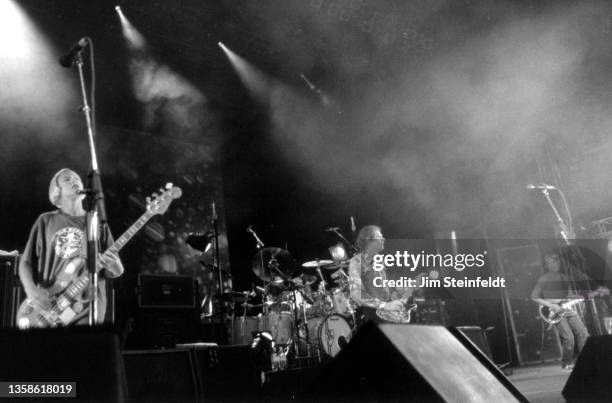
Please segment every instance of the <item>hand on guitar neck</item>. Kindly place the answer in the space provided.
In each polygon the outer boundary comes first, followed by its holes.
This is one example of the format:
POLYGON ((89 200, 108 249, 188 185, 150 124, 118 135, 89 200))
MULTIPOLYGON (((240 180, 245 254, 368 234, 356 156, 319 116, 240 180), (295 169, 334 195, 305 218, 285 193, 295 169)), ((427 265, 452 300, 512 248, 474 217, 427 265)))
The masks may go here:
POLYGON ((99 266, 104 268, 111 273, 112 277, 117 277, 123 274, 124 270, 123 266, 120 259, 117 254, 111 251, 107 250, 106 252, 99 254, 99 266))

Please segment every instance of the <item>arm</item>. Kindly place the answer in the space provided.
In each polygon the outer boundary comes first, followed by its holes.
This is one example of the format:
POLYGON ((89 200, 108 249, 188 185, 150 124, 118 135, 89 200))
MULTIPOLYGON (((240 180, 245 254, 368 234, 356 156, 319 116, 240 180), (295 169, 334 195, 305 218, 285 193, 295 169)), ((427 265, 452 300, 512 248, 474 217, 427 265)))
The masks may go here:
POLYGON ((363 298, 363 286, 361 278, 361 256, 355 256, 350 261, 348 270, 349 274, 349 286, 351 298, 360 306, 364 306, 378 309, 382 308, 385 304, 383 301, 373 298, 363 298))
POLYGON ((49 305, 49 295, 47 291, 38 287, 34 279, 34 268, 37 264, 40 257, 42 246, 42 237, 39 218, 32 227, 31 231, 23 253, 19 261, 18 274, 28 299, 37 301, 44 306, 49 305))
POLYGON ((113 238, 108 225, 104 225, 103 242, 103 247, 105 251, 99 255, 100 260, 100 264, 106 269, 106 276, 110 278, 115 278, 120 276, 124 273, 124 268, 120 258, 117 254, 109 252, 108 249, 113 243, 113 238))

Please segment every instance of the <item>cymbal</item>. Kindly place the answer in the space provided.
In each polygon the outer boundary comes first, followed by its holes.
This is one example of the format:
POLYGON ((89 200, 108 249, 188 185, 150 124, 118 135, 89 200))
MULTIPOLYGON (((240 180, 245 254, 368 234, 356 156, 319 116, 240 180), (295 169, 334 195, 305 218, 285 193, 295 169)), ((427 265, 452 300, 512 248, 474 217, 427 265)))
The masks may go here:
POLYGON ((335 262, 332 260, 312 260, 314 261, 309 261, 302 263, 302 267, 305 268, 313 268, 322 267, 333 264, 335 262))
POLYGON ((295 263, 289 252, 283 249, 276 247, 266 247, 255 254, 252 260, 252 270, 257 277, 264 281, 272 281, 276 276, 290 278, 294 277, 295 271, 295 263))

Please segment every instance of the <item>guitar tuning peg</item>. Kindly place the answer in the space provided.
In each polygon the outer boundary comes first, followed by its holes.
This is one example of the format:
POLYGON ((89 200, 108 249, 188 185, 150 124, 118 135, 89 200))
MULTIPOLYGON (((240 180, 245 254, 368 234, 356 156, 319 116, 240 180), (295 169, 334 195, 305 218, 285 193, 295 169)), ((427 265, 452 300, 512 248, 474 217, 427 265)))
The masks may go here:
POLYGON ((159 191, 160 193, 164 193, 165 192, 164 188, 160 188, 159 191))
POLYGON ((151 199, 152 198, 147 196, 146 199, 146 203, 149 204, 150 204, 151 200, 151 199))
POLYGON ((165 188, 166 190, 170 190, 173 186, 174 185, 170 182, 168 182, 167 184, 166 182, 165 188))
POLYGON ((151 197, 156 198, 160 197, 159 196, 158 193, 152 193, 151 197))

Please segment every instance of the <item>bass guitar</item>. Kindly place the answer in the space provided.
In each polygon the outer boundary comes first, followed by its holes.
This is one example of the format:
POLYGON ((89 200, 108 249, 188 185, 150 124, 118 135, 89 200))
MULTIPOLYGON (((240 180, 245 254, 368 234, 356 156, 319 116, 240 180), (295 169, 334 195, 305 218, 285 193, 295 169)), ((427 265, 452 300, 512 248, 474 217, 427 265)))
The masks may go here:
MULTIPOLYGON (((32 300, 26 299, 19 308, 17 315, 17 325, 20 329, 65 326, 69 325, 82 316, 87 311, 89 302, 86 293, 89 282, 89 274, 85 268, 85 259, 77 257, 69 262, 57 276, 53 284, 47 290, 50 295, 50 307, 46 308, 32 300)), ((181 197, 182 193, 180 188, 167 184, 165 190, 151 200, 147 199, 147 211, 106 250, 116 255, 122 248, 153 216, 164 214, 173 200, 181 197)))

